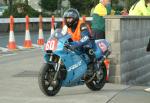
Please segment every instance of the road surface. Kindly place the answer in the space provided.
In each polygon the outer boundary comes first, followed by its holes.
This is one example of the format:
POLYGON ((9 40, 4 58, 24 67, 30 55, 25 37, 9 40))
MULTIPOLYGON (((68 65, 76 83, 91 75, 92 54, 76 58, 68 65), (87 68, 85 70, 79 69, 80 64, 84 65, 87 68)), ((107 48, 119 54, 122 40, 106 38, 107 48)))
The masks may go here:
POLYGON ((1 55, 0 58, 0 103, 150 103, 150 93, 146 92, 143 90, 147 87, 141 86, 135 86, 123 85, 111 83, 107 83, 101 91, 94 92, 88 89, 85 85, 72 87, 62 87, 60 91, 56 96, 52 97, 45 96, 40 90, 38 85, 38 81, 37 78, 39 70, 43 63, 43 59, 42 55, 43 55, 41 48, 32 48, 34 49, 19 50, 9 53, 12 55, 5 54, 1 55))

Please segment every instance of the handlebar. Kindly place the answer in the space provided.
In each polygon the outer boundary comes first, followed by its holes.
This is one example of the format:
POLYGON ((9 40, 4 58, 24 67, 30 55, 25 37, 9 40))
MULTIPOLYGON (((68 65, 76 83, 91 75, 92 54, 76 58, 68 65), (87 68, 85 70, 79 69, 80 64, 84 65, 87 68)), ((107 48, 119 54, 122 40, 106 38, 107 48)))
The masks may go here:
POLYGON ((70 45, 66 43, 64 46, 66 48, 72 50, 70 51, 74 51, 76 49, 74 48, 70 45))

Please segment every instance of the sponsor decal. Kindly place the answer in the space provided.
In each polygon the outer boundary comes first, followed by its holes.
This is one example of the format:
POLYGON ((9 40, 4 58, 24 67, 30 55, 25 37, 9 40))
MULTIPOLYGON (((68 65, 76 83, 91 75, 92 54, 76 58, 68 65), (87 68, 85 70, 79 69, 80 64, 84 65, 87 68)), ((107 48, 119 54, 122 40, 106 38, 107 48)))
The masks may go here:
POLYGON ((105 43, 101 42, 98 43, 100 44, 98 44, 103 53, 107 50, 107 47, 105 43))
POLYGON ((82 61, 80 61, 75 64, 69 67, 68 72, 70 72, 70 71, 75 69, 79 67, 80 65, 81 67, 82 61))

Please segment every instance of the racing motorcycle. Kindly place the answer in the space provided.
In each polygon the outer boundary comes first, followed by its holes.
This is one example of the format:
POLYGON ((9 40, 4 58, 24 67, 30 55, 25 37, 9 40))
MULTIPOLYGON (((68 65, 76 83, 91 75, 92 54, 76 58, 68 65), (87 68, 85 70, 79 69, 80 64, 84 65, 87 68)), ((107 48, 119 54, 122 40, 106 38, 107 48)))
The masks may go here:
POLYGON ((53 96, 57 94, 62 86, 69 87, 74 86, 81 85, 85 84, 89 89, 93 91, 97 91, 102 89, 106 82, 106 77, 107 73, 106 66, 104 62, 105 59, 109 56, 111 52, 111 48, 110 44, 107 40, 103 39, 97 40, 95 42, 96 49, 93 49, 95 50, 89 48, 84 51, 84 49, 72 48, 73 47, 69 45, 71 41, 72 43, 71 37, 69 34, 63 35, 65 34, 62 34, 61 30, 56 30, 54 33, 48 40, 44 47, 44 54, 45 52, 44 58, 45 62, 40 70, 38 77, 38 80, 39 86, 41 90, 45 95, 49 96, 53 96), (92 61, 91 63, 91 58, 88 54, 88 53, 94 55, 93 63, 92 61))

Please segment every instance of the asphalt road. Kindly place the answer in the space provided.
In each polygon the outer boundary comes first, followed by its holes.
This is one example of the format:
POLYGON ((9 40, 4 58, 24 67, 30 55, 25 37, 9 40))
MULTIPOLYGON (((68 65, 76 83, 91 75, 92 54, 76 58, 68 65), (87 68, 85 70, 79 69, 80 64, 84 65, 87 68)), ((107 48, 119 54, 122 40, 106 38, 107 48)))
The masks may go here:
POLYGON ((60 91, 56 96, 52 97, 48 97, 43 94, 40 90, 38 84, 37 75, 38 77, 38 72, 43 63, 42 50, 39 48, 33 48, 35 49, 30 49, 18 51, 9 54, 13 54, 11 55, 7 55, 7 54, 0 56, 0 103, 150 103, 150 93, 146 92, 145 93, 143 89, 147 87, 138 86, 120 85, 119 84, 107 83, 101 91, 94 92, 88 89, 85 85, 72 87, 62 87, 60 91))

